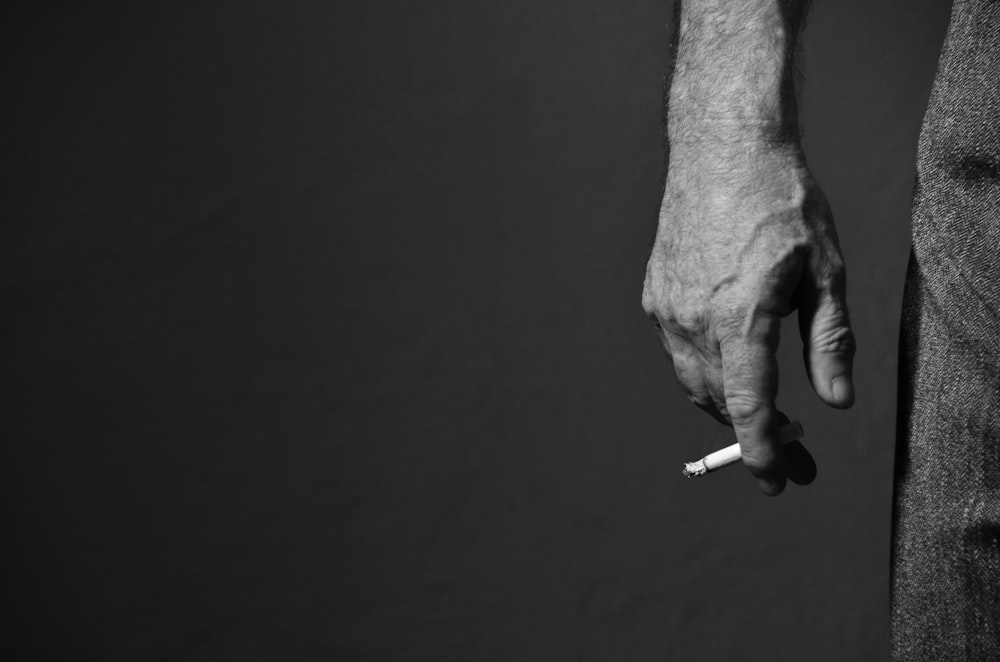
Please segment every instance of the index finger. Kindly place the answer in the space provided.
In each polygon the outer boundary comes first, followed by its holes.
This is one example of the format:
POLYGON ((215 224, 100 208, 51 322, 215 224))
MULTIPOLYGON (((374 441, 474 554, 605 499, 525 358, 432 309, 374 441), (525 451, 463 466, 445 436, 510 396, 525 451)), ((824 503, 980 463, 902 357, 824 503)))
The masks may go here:
POLYGON ((785 488, 786 469, 782 452, 779 447, 778 429, 783 422, 774 404, 778 388, 778 365, 776 355, 780 332, 780 320, 776 315, 757 311, 738 332, 723 339, 720 344, 723 372, 723 384, 726 406, 740 444, 743 462, 757 478, 761 488, 768 495, 775 496, 785 488))

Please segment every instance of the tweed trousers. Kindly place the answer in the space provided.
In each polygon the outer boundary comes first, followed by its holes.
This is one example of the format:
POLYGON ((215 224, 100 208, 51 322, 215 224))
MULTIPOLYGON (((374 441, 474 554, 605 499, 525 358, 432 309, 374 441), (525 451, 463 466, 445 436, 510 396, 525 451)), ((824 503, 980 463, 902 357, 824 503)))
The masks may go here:
POLYGON ((898 661, 1000 660, 1000 0, 955 0, 918 148, 917 175, 914 192, 912 249, 906 280, 901 328, 899 410, 893 522, 892 577, 892 655, 898 661))

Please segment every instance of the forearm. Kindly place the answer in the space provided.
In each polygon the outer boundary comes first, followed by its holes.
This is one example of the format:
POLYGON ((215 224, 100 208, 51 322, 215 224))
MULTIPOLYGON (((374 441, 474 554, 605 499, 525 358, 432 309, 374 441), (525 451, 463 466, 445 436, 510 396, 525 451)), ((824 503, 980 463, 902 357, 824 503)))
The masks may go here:
POLYGON ((678 0, 682 5, 677 28, 678 44, 668 97, 667 130, 671 144, 733 134, 763 137, 769 142, 798 140, 798 126, 794 76, 798 35, 808 0, 678 0))

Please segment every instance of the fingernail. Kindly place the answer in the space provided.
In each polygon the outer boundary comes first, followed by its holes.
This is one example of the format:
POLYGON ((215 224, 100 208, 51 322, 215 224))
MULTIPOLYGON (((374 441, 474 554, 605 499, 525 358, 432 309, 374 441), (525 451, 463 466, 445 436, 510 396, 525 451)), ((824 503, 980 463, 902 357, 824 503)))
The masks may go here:
POLYGON ((831 387, 834 398, 840 404, 846 406, 853 404, 854 396, 852 383, 850 379, 846 377, 837 377, 832 380, 831 387))

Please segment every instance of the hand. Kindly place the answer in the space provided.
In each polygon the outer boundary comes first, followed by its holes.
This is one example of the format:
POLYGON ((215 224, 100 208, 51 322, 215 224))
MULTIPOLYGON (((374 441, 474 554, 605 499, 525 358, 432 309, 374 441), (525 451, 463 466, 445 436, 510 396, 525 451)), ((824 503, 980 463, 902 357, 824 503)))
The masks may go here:
POLYGON ((734 427, 745 463, 769 496, 781 493, 787 477, 803 485, 815 477, 815 463, 801 444, 778 445, 777 429, 788 419, 774 406, 778 387, 777 350, 781 318, 798 309, 806 370, 817 395, 831 407, 846 408, 853 404, 852 364, 855 347, 845 299, 845 270, 828 203, 808 171, 800 147, 752 138, 671 144, 671 161, 654 246, 648 262, 642 304, 656 325, 680 383, 694 403, 724 423, 734 427))

